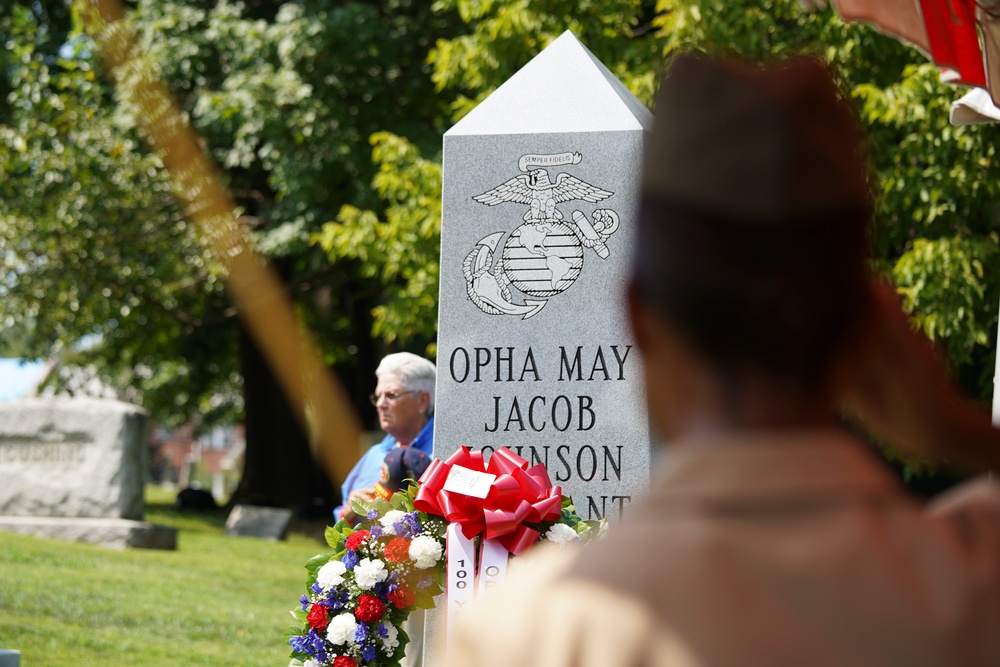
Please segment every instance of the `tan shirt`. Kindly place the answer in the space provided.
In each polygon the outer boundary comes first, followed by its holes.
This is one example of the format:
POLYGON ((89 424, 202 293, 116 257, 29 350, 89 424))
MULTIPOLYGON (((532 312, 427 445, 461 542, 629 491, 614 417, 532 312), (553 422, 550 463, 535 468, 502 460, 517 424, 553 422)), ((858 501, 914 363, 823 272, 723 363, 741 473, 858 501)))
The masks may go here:
POLYGON ((457 622, 446 662, 450 667, 501 665, 590 666, 644 665, 769 666, 1000 665, 1000 489, 983 481, 971 483, 925 507, 913 501, 863 447, 837 430, 732 435, 678 444, 666 455, 648 495, 601 540, 580 549, 567 548, 522 564, 501 591, 485 599, 457 622))

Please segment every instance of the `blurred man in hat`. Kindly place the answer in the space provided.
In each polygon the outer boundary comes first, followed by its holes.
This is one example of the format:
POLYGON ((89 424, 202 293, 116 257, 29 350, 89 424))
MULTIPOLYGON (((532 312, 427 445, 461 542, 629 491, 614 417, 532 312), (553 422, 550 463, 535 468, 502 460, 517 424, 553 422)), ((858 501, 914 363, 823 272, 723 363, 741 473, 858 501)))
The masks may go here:
POLYGON ((1000 463, 997 432, 954 391, 937 359, 909 328, 893 297, 874 283, 866 264, 867 231, 872 209, 858 122, 827 69, 817 60, 801 58, 762 65, 695 55, 676 57, 661 86, 644 163, 641 210, 628 299, 634 338, 643 355, 649 415, 667 446, 648 495, 599 541, 539 558, 538 567, 458 619, 448 650, 448 665, 698 665, 731 667, 741 665, 1000 665, 1000 493, 989 484, 976 482, 927 507, 912 499, 858 440, 840 426, 844 404, 882 436, 914 452, 941 454, 975 465, 1000 463))
POLYGON ((394 493, 404 490, 408 485, 417 482, 429 465, 431 460, 428 455, 416 448, 410 447, 396 447, 388 452, 383 462, 380 479, 374 486, 374 496, 389 501, 394 493))
POLYGON ((427 456, 433 453, 434 411, 434 394, 436 379, 436 367, 431 361, 407 352, 386 355, 376 369, 377 385, 370 399, 377 409, 380 427, 387 434, 382 441, 371 447, 350 472, 342 485, 342 504, 334 510, 334 516, 354 523, 358 518, 350 504, 355 498, 372 499, 375 494, 375 484, 380 481, 386 456, 393 449, 399 447, 411 447, 427 456))

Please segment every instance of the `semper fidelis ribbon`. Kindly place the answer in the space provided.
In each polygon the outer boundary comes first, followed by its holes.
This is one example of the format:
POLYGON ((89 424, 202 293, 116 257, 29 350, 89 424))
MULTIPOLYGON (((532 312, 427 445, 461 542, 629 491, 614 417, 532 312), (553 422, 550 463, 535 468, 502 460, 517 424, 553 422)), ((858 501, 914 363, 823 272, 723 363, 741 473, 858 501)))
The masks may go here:
POLYGON ((444 461, 434 459, 419 480, 420 487, 414 503, 415 509, 444 517, 450 522, 459 524, 465 537, 470 539, 482 534, 486 540, 497 539, 511 554, 520 555, 536 543, 539 537, 538 530, 526 524, 560 519, 562 487, 552 485, 544 466, 539 464, 529 468, 528 461, 505 447, 495 450, 486 466, 482 450, 472 451, 463 446, 444 461), (470 480, 467 489, 458 480, 470 480))

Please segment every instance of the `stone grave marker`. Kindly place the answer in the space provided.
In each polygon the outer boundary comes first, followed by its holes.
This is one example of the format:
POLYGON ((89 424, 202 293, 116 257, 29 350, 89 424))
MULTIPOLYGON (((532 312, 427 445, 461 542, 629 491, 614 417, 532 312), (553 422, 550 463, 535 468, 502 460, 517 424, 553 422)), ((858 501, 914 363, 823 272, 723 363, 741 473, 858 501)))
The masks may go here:
MULTIPOLYGON (((542 463, 584 519, 619 518, 648 486, 651 470, 652 440, 641 387, 642 369, 627 326, 623 297, 636 219, 643 142, 652 121, 652 114, 569 31, 559 37, 444 135, 435 455, 444 458, 461 445, 492 451, 505 445, 533 464, 542 463)), ((425 644, 433 653, 441 610, 433 611, 425 644)))
POLYGON ((143 522, 147 417, 145 412, 132 405, 107 399, 55 397, 26 399, 0 404, 0 530, 34 534, 119 548, 140 547, 172 549, 176 547, 176 530, 143 522))
POLYGON ((563 34, 445 134, 436 404, 435 455, 443 458, 462 445, 490 451, 505 445, 533 463, 545 463, 553 483, 561 485, 584 519, 617 518, 648 484, 651 465, 651 438, 641 390, 641 366, 625 320, 623 297, 636 215, 642 145, 653 115, 569 32, 563 34))
POLYGON ((292 515, 292 511, 288 509, 243 505, 236 505, 231 511, 226 521, 225 534, 231 536, 255 537, 277 541, 285 538, 292 515))

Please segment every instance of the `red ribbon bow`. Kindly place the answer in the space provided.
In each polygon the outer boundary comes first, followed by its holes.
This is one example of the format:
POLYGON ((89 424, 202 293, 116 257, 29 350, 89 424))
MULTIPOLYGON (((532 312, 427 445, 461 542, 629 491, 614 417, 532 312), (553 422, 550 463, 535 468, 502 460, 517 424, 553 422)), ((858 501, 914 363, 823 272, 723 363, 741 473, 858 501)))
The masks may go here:
POLYGON ((528 461, 505 447, 496 450, 490 458, 489 465, 485 465, 482 450, 472 451, 463 445, 446 460, 434 459, 419 480, 419 488, 414 504, 416 510, 445 517, 448 521, 459 523, 465 536, 470 539, 485 532, 485 539, 500 538, 500 543, 512 554, 519 555, 537 542, 539 531, 524 524, 557 520, 561 515, 561 486, 552 486, 544 466, 540 463, 528 469, 528 461), (444 485, 454 465, 495 475, 486 498, 482 499, 445 490, 444 485))

